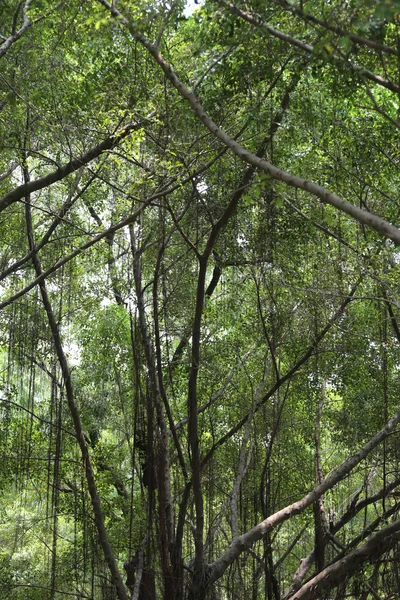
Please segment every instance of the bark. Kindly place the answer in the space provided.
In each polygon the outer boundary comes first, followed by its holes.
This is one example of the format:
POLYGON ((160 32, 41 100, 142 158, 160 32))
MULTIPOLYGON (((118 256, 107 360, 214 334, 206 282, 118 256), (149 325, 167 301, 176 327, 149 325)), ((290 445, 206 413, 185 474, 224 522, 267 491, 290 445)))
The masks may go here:
POLYGON ((175 545, 173 552, 173 574, 175 582, 176 598, 180 600, 184 597, 184 584, 183 586, 184 573, 182 555, 182 545, 185 521, 187 512, 187 507, 189 500, 191 488, 191 481, 188 481, 185 486, 179 508, 176 531, 175 545))

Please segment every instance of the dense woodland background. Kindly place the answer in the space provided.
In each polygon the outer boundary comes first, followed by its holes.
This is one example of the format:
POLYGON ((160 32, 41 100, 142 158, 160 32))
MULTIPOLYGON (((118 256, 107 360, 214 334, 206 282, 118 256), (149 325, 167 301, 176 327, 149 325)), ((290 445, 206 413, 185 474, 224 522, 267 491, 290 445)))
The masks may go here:
POLYGON ((400 228, 400 2, 392 0, 210 0, 189 9, 180 1, 108 0, 0 0, 0 595, 1 599, 180 600, 309 600, 313 598, 386 600, 400 597, 400 445, 398 435, 400 384, 400 228))

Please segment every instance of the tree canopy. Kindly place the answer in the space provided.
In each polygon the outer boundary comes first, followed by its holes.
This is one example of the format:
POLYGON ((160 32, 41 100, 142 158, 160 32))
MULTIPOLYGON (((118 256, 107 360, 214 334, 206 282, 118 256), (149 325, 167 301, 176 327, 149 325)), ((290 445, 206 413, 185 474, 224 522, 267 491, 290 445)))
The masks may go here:
POLYGON ((400 378, 400 266, 399 141, 400 117, 400 2, 396 0, 209 0, 187 7, 183 0, 60 0, 4 0, 0 4, 0 506, 0 597, 15 600, 86 598, 92 600, 233 600, 390 599, 400 595, 400 448, 398 437, 400 378))

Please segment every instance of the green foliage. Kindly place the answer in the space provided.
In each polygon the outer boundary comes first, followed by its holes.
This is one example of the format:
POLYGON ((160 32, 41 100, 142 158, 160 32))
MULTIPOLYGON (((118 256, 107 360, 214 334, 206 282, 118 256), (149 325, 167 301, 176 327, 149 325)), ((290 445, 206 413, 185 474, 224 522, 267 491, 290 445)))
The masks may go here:
MULTIPOLYGON (((158 595, 167 597, 172 575, 183 600, 196 576, 194 532, 201 521, 197 490, 184 491, 193 474, 198 443, 206 562, 212 563, 224 553, 235 530, 234 491, 237 495, 237 529, 240 534, 301 497, 372 437, 399 407, 399 254, 394 245, 347 213, 297 187, 251 167, 212 136, 169 80, 139 40, 147 37, 222 130, 279 168, 320 185, 368 213, 398 226, 399 2, 363 0, 265 3, 255 0, 234 5, 257 20, 257 27, 222 3, 207 0, 189 16, 183 3, 122 0, 115 4, 124 18, 113 17, 100 1, 54 3, 40 0, 28 6, 31 25, 0 59, 0 191, 3 198, 23 184, 28 170, 30 182, 45 177, 119 132, 111 145, 73 172, 4 207, 0 198, 0 288, 3 300, 13 296, 38 277, 38 266, 29 254, 27 205, 31 205, 32 229, 42 269, 52 271, 44 280, 51 308, 43 303, 43 289, 35 285, 0 311, 0 596, 14 600, 63 597, 63 592, 103 600, 116 597, 103 554, 76 434, 66 376, 57 359, 57 335, 48 322, 52 311, 64 352, 112 551, 120 569, 144 547, 146 578, 153 569, 158 595), (172 503, 174 537, 166 541, 168 503, 172 503), (194 440, 193 411, 198 402, 198 440, 194 440), (168 453, 170 500, 163 487, 168 453), (196 323, 200 317, 199 360, 196 355, 196 323), (199 291, 199 275, 207 260, 205 282, 199 291)), ((316 526, 311 508, 288 521, 241 553, 209 593, 210 597, 276 600, 289 587, 300 560, 314 548, 316 526)), ((323 496, 327 521, 333 525, 356 501, 379 493, 398 476, 399 448, 396 432, 323 496)), ((343 581, 336 597, 392 596, 397 591, 396 546, 343 581)), ((380 516, 379 528, 397 518, 396 489, 353 515, 325 550, 327 563, 380 516)), ((12 0, 0 4, 1 44, 23 24, 23 5, 12 0)))

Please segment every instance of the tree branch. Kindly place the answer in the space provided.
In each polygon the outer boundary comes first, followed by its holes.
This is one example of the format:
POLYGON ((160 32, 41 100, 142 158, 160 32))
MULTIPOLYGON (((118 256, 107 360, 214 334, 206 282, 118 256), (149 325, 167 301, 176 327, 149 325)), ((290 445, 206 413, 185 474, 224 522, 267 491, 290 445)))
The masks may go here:
POLYGON ((120 23, 129 30, 133 37, 145 47, 163 71, 166 77, 188 103, 203 125, 218 139, 232 150, 242 160, 270 175, 272 179, 281 181, 292 187, 304 190, 317 197, 324 203, 330 204, 339 210, 349 215, 361 224, 369 226, 380 234, 391 239, 396 245, 400 245, 400 230, 384 219, 353 204, 338 196, 326 188, 315 183, 285 171, 247 150, 218 126, 208 114, 194 94, 183 84, 171 67, 153 44, 140 32, 136 30, 133 23, 124 17, 115 7, 111 6, 107 0, 97 0, 108 9, 113 16, 117 18, 120 23))
MULTIPOLYGON (((87 444, 82 426, 73 388, 70 368, 63 347, 58 326, 47 291, 45 280, 40 281, 40 290, 44 307, 46 312, 64 382, 68 404, 74 425, 76 435, 80 448, 84 465, 89 492, 91 498, 95 522, 103 552, 115 586, 119 600, 129 600, 128 596, 109 541, 104 521, 100 498, 98 493, 87 444)), ((26 219, 28 240, 30 250, 35 249, 29 193, 25 197, 26 219)), ((41 277, 43 273, 38 255, 34 253, 32 259, 37 276, 41 277)), ((28 168, 24 166, 25 187, 28 187, 28 168)))
POLYGON ((2 58, 9 49, 25 32, 32 24, 28 17, 27 12, 32 1, 33 0, 26 0, 23 10, 23 21, 22 25, 19 30, 15 31, 14 27, 11 35, 1 44, 0 49, 0 58, 2 58))
POLYGON ((103 152, 112 148, 134 131, 144 126, 142 120, 139 123, 132 122, 126 125, 115 133, 104 140, 79 157, 74 158, 64 165, 47 175, 32 181, 23 184, 6 194, 0 201, 0 213, 9 206, 25 197, 27 195, 47 187, 63 179, 100 156, 103 152))
MULTIPOLYGON (((333 326, 343 315, 347 306, 352 300, 358 286, 361 281, 361 277, 334 314, 323 329, 317 335, 315 339, 306 350, 302 356, 289 371, 286 372, 270 389, 258 403, 256 407, 256 413, 262 405, 277 392, 277 390, 293 377, 299 370, 309 359, 315 351, 318 345, 333 326)), ((247 421, 249 413, 247 413, 240 421, 218 440, 214 444, 202 460, 202 468, 208 463, 216 449, 222 445, 236 433, 247 421)))
MULTIPOLYGON (((219 3, 226 7, 233 14, 235 14, 249 23, 268 31, 268 33, 279 39, 299 48, 309 54, 317 55, 316 51, 313 46, 295 38, 272 27, 257 17, 247 12, 243 11, 233 4, 224 0, 219 0, 219 3)), ((345 61, 356 73, 385 88, 398 94, 400 93, 400 86, 388 80, 349 60, 345 61)), ((329 57, 336 61, 342 62, 341 57, 333 54, 329 57)))
POLYGON ((305 584, 292 596, 287 600, 312 600, 319 597, 322 591, 326 592, 334 588, 342 581, 345 576, 349 576, 358 571, 361 565, 368 560, 379 558, 383 553, 388 551, 397 543, 400 538, 400 519, 375 534, 362 546, 354 550, 333 564, 327 567, 305 584))
POLYGON ((336 25, 333 25, 310 14, 305 12, 301 7, 299 8, 293 4, 289 4, 286 0, 278 0, 278 3, 287 11, 295 14, 305 21, 308 21, 320 26, 333 32, 342 37, 347 37, 352 41, 360 45, 364 45, 373 49, 381 51, 395 56, 399 56, 398 51, 390 47, 370 39, 362 37, 346 30, 336 25))
MULTIPOLYGON (((390 420, 388 420, 384 427, 357 452, 343 462, 327 477, 316 487, 301 499, 275 513, 244 534, 233 540, 228 549, 213 563, 209 567, 209 583, 216 581, 236 559, 243 552, 279 524, 302 512, 320 498, 324 493, 332 488, 347 475, 376 447, 392 433, 400 420, 400 408, 390 420)), ((400 520, 397 526, 400 530, 400 520)), ((379 539, 385 538, 384 534, 379 539)))

